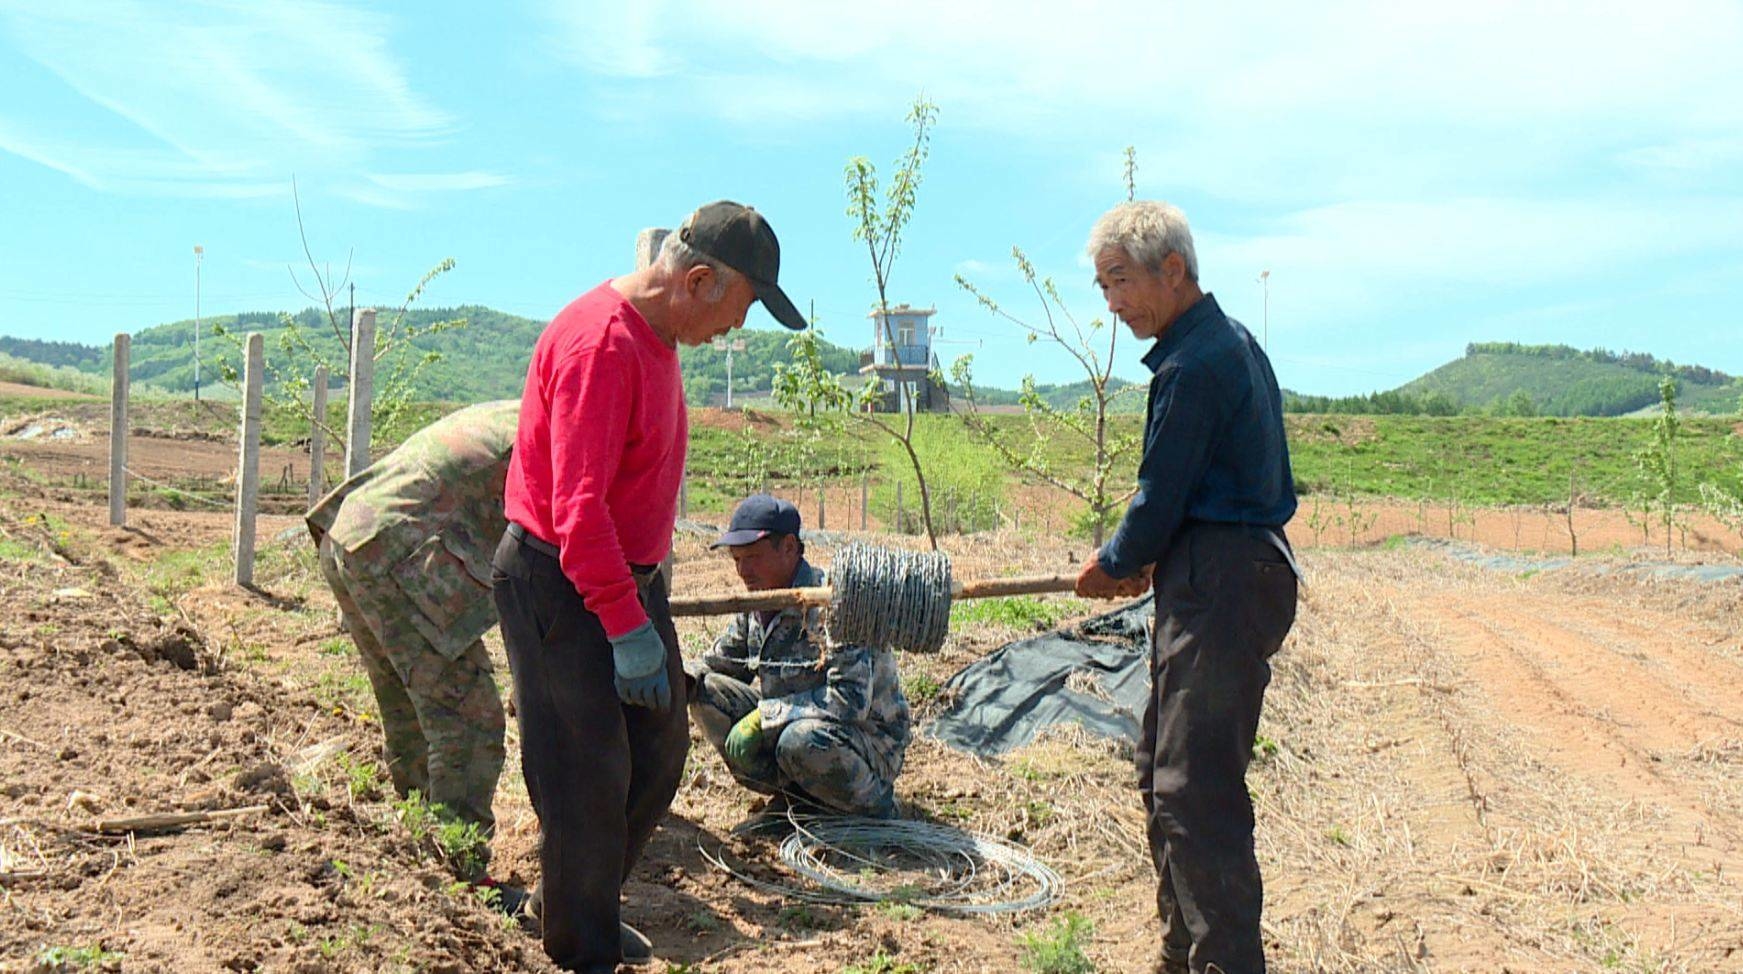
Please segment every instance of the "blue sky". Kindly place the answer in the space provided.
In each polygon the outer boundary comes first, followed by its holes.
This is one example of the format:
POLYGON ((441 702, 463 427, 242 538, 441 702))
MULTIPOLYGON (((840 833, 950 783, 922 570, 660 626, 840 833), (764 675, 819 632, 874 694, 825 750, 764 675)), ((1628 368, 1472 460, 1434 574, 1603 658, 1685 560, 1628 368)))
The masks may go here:
MULTIPOLYGON (((981 380, 1011 387, 1028 372, 1047 382, 1076 378, 1070 358, 1027 345, 951 283, 962 272, 1022 314, 1035 313, 1008 256, 1021 244, 1084 320, 1103 314, 1081 247, 1094 217, 1122 197, 1120 150, 1136 146, 1138 193, 1180 204, 1195 225, 1203 283, 1256 332, 1261 330, 1260 270, 1270 269, 1269 342, 1283 384, 1307 392, 1344 394, 1394 386, 1457 355, 1473 339, 1627 348, 1743 374, 1743 4, 1734 2, 1374 4, 883 2, 847 8, 809 2, 451 4, 0 2, 0 334, 88 341, 193 315, 195 243, 205 247, 201 304, 208 313, 305 307, 286 268, 303 264, 289 187, 295 175, 314 252, 339 267, 351 258, 360 302, 394 307, 424 270, 446 256, 458 265, 427 292, 427 305, 478 303, 545 319, 576 293, 628 268, 637 228, 676 222, 701 201, 734 197, 767 213, 783 242, 783 283, 802 308, 811 300, 830 339, 858 346, 869 341, 870 268, 844 214, 843 165, 858 153, 886 168, 905 145, 904 109, 921 90, 941 108, 932 156, 891 298, 939 308, 943 358, 972 351, 981 380)), ((1128 336, 1119 373, 1141 374, 1128 336)))

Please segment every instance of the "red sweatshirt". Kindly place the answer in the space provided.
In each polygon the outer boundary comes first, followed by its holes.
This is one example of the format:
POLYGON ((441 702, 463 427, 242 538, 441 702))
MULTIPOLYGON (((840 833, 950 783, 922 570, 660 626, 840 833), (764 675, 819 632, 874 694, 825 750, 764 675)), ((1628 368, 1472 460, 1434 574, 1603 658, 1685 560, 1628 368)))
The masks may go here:
POLYGON ((529 368, 505 493, 506 516, 532 534, 559 547, 562 570, 611 638, 621 636, 648 621, 627 565, 659 563, 669 552, 687 444, 687 422, 678 355, 608 282, 575 299, 555 317, 539 338, 529 368))

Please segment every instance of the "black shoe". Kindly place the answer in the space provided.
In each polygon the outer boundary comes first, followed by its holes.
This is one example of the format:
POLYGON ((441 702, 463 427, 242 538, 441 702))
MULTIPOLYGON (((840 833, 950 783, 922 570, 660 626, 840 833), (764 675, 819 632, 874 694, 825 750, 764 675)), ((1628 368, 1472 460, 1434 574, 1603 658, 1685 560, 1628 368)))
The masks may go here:
POLYGON ((475 884, 476 888, 483 890, 494 890, 496 895, 490 898, 490 903, 493 908, 508 916, 521 919, 536 915, 528 909, 533 897, 520 887, 504 884, 492 879, 487 878, 475 884))
POLYGON ((641 966, 651 964, 654 958, 652 945, 650 940, 633 927, 620 921, 620 941, 621 963, 628 966, 641 966))

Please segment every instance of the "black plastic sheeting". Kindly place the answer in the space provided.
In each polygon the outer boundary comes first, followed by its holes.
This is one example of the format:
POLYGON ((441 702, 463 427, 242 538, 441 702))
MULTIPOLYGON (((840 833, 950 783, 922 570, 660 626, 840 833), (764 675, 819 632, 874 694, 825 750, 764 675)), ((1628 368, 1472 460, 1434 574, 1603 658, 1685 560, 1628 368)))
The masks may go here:
POLYGON ((1154 613, 1150 595, 1123 608, 1091 619, 1075 627, 1008 644, 953 675, 944 687, 945 699, 954 699, 951 707, 928 725, 926 733, 956 748, 984 756, 994 756, 1030 742, 1044 726, 1073 721, 1095 735, 1138 741, 1140 718, 1149 695, 1148 621, 1154 613), (1078 670, 1091 674, 1100 694, 1088 693, 1066 686, 1070 677, 1078 670))

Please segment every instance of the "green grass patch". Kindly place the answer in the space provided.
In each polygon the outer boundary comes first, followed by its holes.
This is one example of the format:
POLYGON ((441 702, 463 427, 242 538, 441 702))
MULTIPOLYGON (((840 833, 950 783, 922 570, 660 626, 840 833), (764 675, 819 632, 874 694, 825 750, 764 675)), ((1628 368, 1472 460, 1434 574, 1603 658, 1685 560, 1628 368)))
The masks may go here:
POLYGON ((1003 597, 960 601, 951 605, 950 626, 955 629, 970 625, 995 625, 1018 629, 1045 631, 1055 627, 1063 620, 1079 612, 1081 604, 1076 600, 1030 596, 1003 597))
POLYGON ((1044 931, 1023 933, 1019 940, 1023 955, 1020 962, 1023 968, 1036 974, 1092 974, 1096 968, 1084 952, 1084 945, 1093 931, 1093 923, 1073 911, 1061 917, 1057 917, 1044 931))
POLYGON ((78 946, 49 946, 35 956, 36 969, 44 974, 60 974, 64 972, 119 970, 124 953, 106 950, 99 945, 78 946))
POLYGON ((842 969, 841 974, 925 974, 926 968, 916 963, 898 961, 884 950, 880 948, 869 958, 862 962, 848 965, 842 969))

